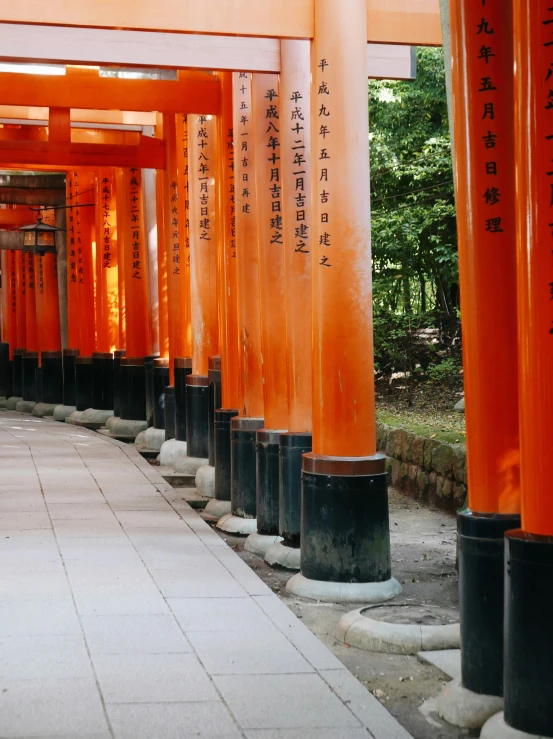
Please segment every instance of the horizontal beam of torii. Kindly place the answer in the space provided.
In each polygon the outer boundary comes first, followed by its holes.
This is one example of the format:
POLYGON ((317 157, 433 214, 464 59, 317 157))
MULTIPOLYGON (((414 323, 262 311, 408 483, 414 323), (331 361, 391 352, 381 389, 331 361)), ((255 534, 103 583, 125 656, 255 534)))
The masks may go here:
MULTIPOLYGON (((146 31, 162 31, 235 36, 259 36, 281 38, 314 38, 314 0, 210 0, 204 4, 196 0, 119 0, 103 0, 67 2, 67 0, 50 0, 47 4, 42 0, 0 0, 0 17, 4 22, 43 25, 60 25, 93 28, 131 29, 146 31)), ((441 45, 439 0, 367 0, 367 41, 373 43, 396 43, 410 45, 441 45)))

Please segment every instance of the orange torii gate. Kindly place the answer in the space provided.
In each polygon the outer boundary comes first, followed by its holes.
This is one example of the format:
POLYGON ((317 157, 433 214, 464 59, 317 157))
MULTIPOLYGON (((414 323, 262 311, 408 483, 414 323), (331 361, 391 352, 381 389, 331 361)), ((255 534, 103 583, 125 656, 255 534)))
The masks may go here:
MULTIPOLYGON (((384 457, 376 452, 371 311, 371 274, 366 79, 369 64, 368 44, 437 45, 441 43, 438 0, 215 0, 200 9, 194 0, 160 0, 154 7, 145 0, 75 4, 54 0, 45 7, 37 0, 1 3, 0 55, 13 61, 48 60, 57 64, 152 65, 187 70, 172 81, 148 81, 140 113, 191 114, 188 160, 194 163, 189 216, 178 218, 178 245, 185 243, 192 297, 189 346, 179 368, 193 373, 187 383, 189 401, 204 409, 210 356, 218 344, 226 414, 215 437, 215 480, 221 451, 231 472, 215 487, 230 516, 221 525, 276 534, 274 520, 258 516, 257 503, 271 497, 276 477, 265 477, 264 498, 255 472, 262 455, 255 443, 293 456, 295 460, 279 478, 279 527, 302 570, 287 584, 299 596, 347 600, 387 600, 400 590, 391 573, 384 457), (202 137, 196 116, 233 118, 233 181, 222 175, 225 130, 219 122, 212 183, 199 161, 190 157, 202 137), (280 75, 277 106, 280 126, 290 123, 293 112, 308 130, 278 131, 279 141, 264 126, 271 103, 260 93, 278 89, 266 75, 280 75), (187 88, 190 106, 165 100, 167 93, 187 88), (203 249, 208 222, 216 224, 215 251, 203 249), (201 175, 217 202, 204 202, 201 175), (313 79, 301 106, 293 96, 313 79), (301 459, 303 505, 297 527, 301 459), (232 94, 220 72, 234 73, 232 94), (218 297, 219 331, 213 317, 214 295, 218 297)), ((456 154, 463 308, 470 333, 465 357, 471 515, 460 516, 460 535, 483 545, 490 538, 495 554, 495 578, 506 528, 518 525, 518 455, 520 446, 522 530, 507 535, 513 563, 508 582, 511 594, 505 674, 507 722, 513 727, 543 733, 553 733, 546 664, 552 653, 544 646, 540 583, 551 564, 551 506, 546 495, 549 393, 542 393, 551 355, 546 343, 551 331, 548 284, 550 175, 538 136, 547 132, 550 7, 543 1, 515 0, 513 20, 500 0, 452 0, 455 124, 465 134, 456 154), (509 118, 513 103, 510 43, 515 38, 516 79, 513 81, 518 113, 514 128, 480 130, 496 108, 509 118), (499 355, 508 370, 491 388, 482 378, 499 355), (512 220, 517 215, 519 310, 514 299, 514 247, 512 220), (522 665, 527 689, 511 692, 515 664, 522 665), (522 360, 512 335, 516 315, 524 350, 522 360), (486 196, 501 168, 500 195, 486 196), (485 326, 492 325, 497 339, 490 353, 485 326), (513 167, 517 167, 519 195, 512 192, 513 167), (519 446, 515 398, 521 398, 519 446), (501 266, 493 267, 500 242, 501 266), (534 700, 541 709, 528 719, 534 700)), ((8 166, 166 168, 166 142, 145 136, 128 145, 79 142, 66 134, 17 144, 0 138, 0 155, 8 166)), ((127 357, 124 363, 127 419, 141 423, 143 359, 151 351, 147 283, 135 283, 146 258, 129 216, 140 197, 140 175, 136 191, 124 194, 122 242, 127 357)), ((18 107, 87 109, 85 97, 74 83, 81 76, 97 107, 132 106, 136 81, 108 80, 94 73, 72 72, 60 83, 25 83, 17 91, 9 78, 0 79, 0 102, 12 120, 18 107)), ((475 671, 485 645, 493 647, 495 688, 502 676, 499 656, 501 587, 494 587, 494 621, 486 634, 481 604, 491 591, 480 560, 471 562, 481 579, 466 577, 469 562, 461 551, 463 629, 482 630, 473 654, 463 647, 463 681, 475 671)), ((166 354, 171 356, 171 311, 176 309, 169 296, 166 354)), ((188 444, 200 428, 189 418, 188 444)), ((169 251, 164 260, 169 294, 169 251)))

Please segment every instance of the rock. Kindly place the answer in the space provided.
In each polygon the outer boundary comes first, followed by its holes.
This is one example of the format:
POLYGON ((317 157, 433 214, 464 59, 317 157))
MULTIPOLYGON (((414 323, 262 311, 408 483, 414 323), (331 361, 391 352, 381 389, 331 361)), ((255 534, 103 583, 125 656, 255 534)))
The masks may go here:
POLYGON ((424 464, 424 445, 425 441, 424 437, 413 434, 411 444, 411 456, 410 461, 417 465, 421 468, 424 464))
POLYGON ((454 454, 454 458, 452 468, 453 475, 456 481, 462 483, 466 483, 466 444, 453 444, 451 447, 454 454))
POLYGON ((430 471, 433 469, 432 464, 432 457, 434 449, 441 443, 433 439, 425 439, 424 444, 423 462, 424 468, 430 471))
POLYGON ((456 456, 450 444, 443 443, 439 443, 432 450, 431 462, 432 468, 435 472, 441 475, 446 476, 453 473, 453 466, 456 459, 456 456))
POLYGON ((465 411, 465 399, 463 395, 463 398, 456 403, 454 407, 455 411, 464 413, 465 411))

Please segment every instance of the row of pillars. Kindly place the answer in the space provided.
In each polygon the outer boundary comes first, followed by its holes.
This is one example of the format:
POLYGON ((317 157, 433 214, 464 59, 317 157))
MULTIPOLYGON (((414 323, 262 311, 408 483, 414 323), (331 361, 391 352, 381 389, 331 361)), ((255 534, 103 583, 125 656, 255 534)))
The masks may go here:
MULTIPOLYGON (((293 593, 315 592, 309 584, 337 585, 343 599, 351 586, 360 600, 386 599, 399 591, 391 575, 384 457, 376 453, 373 379, 367 95, 365 65, 366 3, 352 0, 347 5, 317 0, 314 42, 283 41, 281 75, 221 73, 223 109, 217 118, 164 116, 156 133, 167 140, 167 168, 153 179, 143 171, 96 172, 96 219, 87 216, 88 173, 69 173, 67 251, 69 341, 64 363, 73 349, 79 389, 79 363, 93 363, 94 353, 117 354, 121 418, 146 420, 146 368, 152 360, 163 392, 166 436, 187 442, 188 457, 209 455, 211 434, 216 501, 229 503, 231 518, 252 522, 260 535, 280 534, 289 548, 301 551, 301 573, 290 580, 293 593), (156 239, 144 215, 155 201, 156 239)), ((551 628, 553 545, 553 506, 549 492, 548 446, 553 368, 552 236, 553 85, 553 10, 547 1, 451 0, 455 165, 464 346, 469 494, 469 508, 458 516, 463 686, 478 695, 505 696, 505 720, 512 729, 553 737, 551 628)), ((17 289, 19 255, 14 255, 15 275, 4 295, 5 333, 15 365, 23 337, 17 289), (15 293, 15 328, 9 318, 13 297, 15 293)))

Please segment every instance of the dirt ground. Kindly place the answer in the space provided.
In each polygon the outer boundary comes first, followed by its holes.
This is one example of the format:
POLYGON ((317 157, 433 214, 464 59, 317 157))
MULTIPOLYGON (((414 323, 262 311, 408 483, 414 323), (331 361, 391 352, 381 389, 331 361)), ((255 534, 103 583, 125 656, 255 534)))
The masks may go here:
MULTIPOLYGON (((426 700, 435 696, 449 679, 440 669, 422 662, 415 656, 392 655, 367 652, 339 643, 333 635, 341 615, 356 607, 314 602, 287 595, 285 585, 292 573, 270 567, 259 557, 244 551, 244 538, 219 533, 227 542, 341 661, 388 709, 415 739, 454 739, 479 735, 448 725, 434 713, 426 717, 418 710, 426 700)), ((454 517, 434 509, 425 507, 396 491, 390 490, 390 515, 393 574, 403 586, 403 593, 387 606, 374 608, 374 617, 401 622, 445 623, 458 621, 457 575, 455 569, 456 529, 454 517)))

